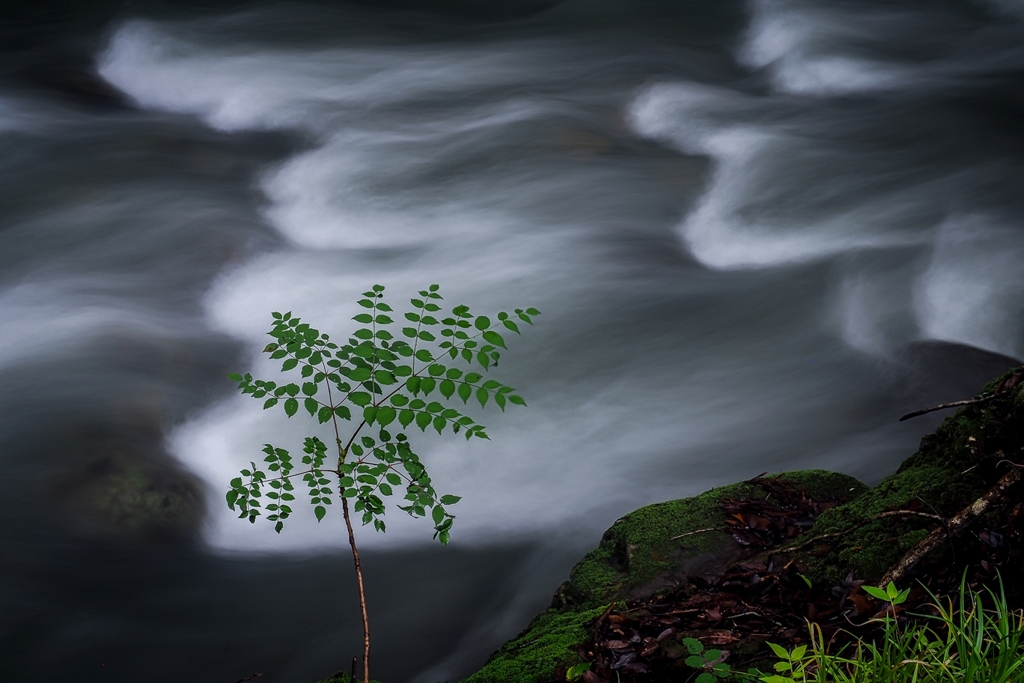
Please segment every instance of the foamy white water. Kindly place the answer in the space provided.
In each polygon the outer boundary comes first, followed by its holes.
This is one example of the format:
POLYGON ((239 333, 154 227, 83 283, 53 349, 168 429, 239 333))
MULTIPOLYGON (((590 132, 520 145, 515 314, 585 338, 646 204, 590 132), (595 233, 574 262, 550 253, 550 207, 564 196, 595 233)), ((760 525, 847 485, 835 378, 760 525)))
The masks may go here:
MULTIPOLYGON (((257 182, 267 202, 263 214, 290 246, 222 275, 205 301, 210 326, 260 349, 270 310, 293 310, 329 330, 352 316, 352 295, 377 280, 405 296, 435 279, 445 285, 450 301, 485 306, 535 305, 545 311, 538 341, 526 341, 525 359, 508 363, 533 407, 521 415, 491 417, 493 443, 467 445, 430 439, 426 454, 442 487, 463 494, 457 538, 469 542, 582 524, 610 501, 643 502, 621 484, 631 470, 660 467, 669 452, 688 462, 712 444, 726 444, 739 425, 772 421, 775 411, 715 391, 740 370, 732 359, 722 369, 679 366, 670 371, 676 390, 651 390, 642 379, 598 371, 606 390, 594 392, 591 379, 558 387, 540 380, 530 356, 568 350, 557 337, 573 333, 565 318, 589 310, 604 284, 592 274, 610 267, 590 239, 598 225, 535 213, 527 199, 566 203, 576 192, 588 196, 594 174, 578 170, 542 182, 522 164, 484 165, 476 175, 450 171, 483 154, 498 154, 516 130, 589 115, 586 98, 541 95, 550 84, 586 67, 557 43, 533 39, 491 50, 418 47, 289 48, 265 49, 223 46, 184 25, 129 22, 116 31, 100 60, 100 73, 146 108, 193 114, 220 131, 287 129, 313 136, 311 148, 267 170, 257 182), (561 463, 559 454, 588 452, 586 462, 561 463), (541 63, 552 64, 538 80, 536 70, 541 63)), ((802 124, 803 114, 774 97, 682 81, 638 88, 623 109, 633 133, 711 161, 706 188, 676 227, 681 247, 706 266, 718 270, 785 269, 848 255, 933 250, 933 264, 897 291, 883 285, 887 276, 903 282, 908 276, 855 265, 845 268, 835 294, 821 303, 819 334, 834 334, 856 351, 885 357, 905 343, 925 339, 958 341, 1001 353, 1015 353, 1018 330, 997 313, 988 335, 978 330, 976 311, 1007 305, 1015 291, 998 270, 972 270, 972 294, 953 301, 943 295, 968 277, 941 258, 942 219, 922 220, 944 180, 906 181, 887 187, 857 177, 879 162, 898 169, 900 153, 861 153, 802 124), (818 189, 804 175, 818 164, 825 170, 818 189), (849 162, 852 169, 831 170, 828 158, 849 162)), ((771 71, 776 88, 805 95, 878 90, 928 79, 902 65, 868 64, 827 50, 901 19, 884 13, 850 24, 843 16, 790 4, 758 3, 739 62, 771 71)), ((216 491, 267 442, 298 444, 308 425, 262 414, 256 405, 232 398, 177 430, 171 441, 173 452, 216 491)), ((227 510, 212 509, 207 538, 218 547, 238 549, 315 547, 343 537, 299 515, 280 539, 263 526, 237 525, 227 510)), ((386 538, 367 534, 366 543, 414 541, 425 532, 396 515, 386 538)), ((677 494, 704 489, 722 470, 707 466, 674 486, 677 494)), ((670 349, 658 340, 653 363, 666 362, 670 349)), ((767 386, 776 383, 775 368, 762 377, 767 386)))

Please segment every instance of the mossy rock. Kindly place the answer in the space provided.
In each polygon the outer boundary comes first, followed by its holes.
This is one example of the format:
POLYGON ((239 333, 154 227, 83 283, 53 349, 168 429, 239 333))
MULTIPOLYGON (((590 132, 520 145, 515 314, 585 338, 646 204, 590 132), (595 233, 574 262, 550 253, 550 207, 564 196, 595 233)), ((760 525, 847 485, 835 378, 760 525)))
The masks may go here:
MULTIPOLYGON (((965 407, 946 419, 935 432, 923 438, 918 451, 904 461, 896 473, 886 478, 866 494, 822 514, 808 533, 809 537, 838 534, 798 555, 798 561, 813 582, 834 585, 851 572, 856 578, 874 582, 936 526, 936 521, 921 516, 889 517, 872 521, 873 517, 887 511, 912 510, 939 515, 948 519, 977 499, 1006 471, 997 464, 1019 449, 1024 440, 1024 386, 1024 382, 1005 395, 994 400, 965 407)), ((1015 373, 1010 372, 986 386, 978 396, 990 394, 1015 373)))
MULTIPOLYGON (((605 533, 598 547, 587 554, 571 571, 570 580, 559 589, 552 606, 591 608, 613 602, 646 596, 661 588, 680 584, 693 576, 717 575, 747 552, 724 530, 727 526, 722 505, 726 500, 765 499, 767 490, 756 483, 743 482, 713 489, 698 496, 645 506, 619 519, 605 533)), ((801 489, 811 498, 819 501, 834 500, 845 503, 869 490, 865 485, 848 475, 819 470, 806 470, 765 477, 801 489)))
POLYGON ((589 624, 599 617, 604 610, 603 606, 588 610, 550 609, 536 617, 526 629, 492 655, 484 667, 463 681, 463 683, 548 683, 559 665, 570 665, 578 661, 574 648, 589 637, 589 624))

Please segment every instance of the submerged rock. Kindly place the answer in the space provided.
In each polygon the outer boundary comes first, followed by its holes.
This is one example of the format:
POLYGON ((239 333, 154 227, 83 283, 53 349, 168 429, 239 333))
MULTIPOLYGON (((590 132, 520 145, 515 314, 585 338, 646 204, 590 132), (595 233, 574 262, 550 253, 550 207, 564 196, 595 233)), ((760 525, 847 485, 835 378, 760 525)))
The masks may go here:
POLYGON ((52 493, 61 504, 71 525, 85 535, 117 541, 180 541, 197 537, 205 511, 200 483, 195 477, 174 466, 159 444, 159 432, 136 427, 119 427, 106 429, 84 429, 63 445, 69 465, 52 484, 52 493))

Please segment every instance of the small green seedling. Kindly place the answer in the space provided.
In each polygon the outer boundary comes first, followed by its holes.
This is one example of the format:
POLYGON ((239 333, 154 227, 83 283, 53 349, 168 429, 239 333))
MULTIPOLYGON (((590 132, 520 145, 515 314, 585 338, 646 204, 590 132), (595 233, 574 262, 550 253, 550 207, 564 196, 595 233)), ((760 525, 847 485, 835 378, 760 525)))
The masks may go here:
POLYGON ((899 591, 891 580, 885 588, 868 586, 866 585, 862 586, 863 590, 871 596, 881 601, 889 603, 894 606, 904 603, 911 592, 909 588, 899 591))
POLYGON ((362 523, 384 533, 385 498, 403 495, 405 504, 396 507, 412 516, 432 520, 435 538, 447 545, 455 516, 448 509, 461 499, 455 495, 439 495, 405 431, 411 427, 464 434, 465 438, 489 439, 484 426, 452 406, 457 397, 464 404, 474 398, 483 408, 490 402, 504 411, 507 405, 526 405, 512 388, 483 375, 498 364, 508 330, 519 335, 521 323, 530 324, 539 311, 532 308, 497 313, 494 318, 472 315, 467 305, 454 306, 447 315, 442 312, 438 284, 421 291, 401 323, 392 318, 393 309, 384 301, 384 286, 375 285, 355 302, 364 310, 352 318, 362 325, 340 344, 290 313, 273 312, 269 335, 274 340, 262 350, 273 360, 281 362, 281 371, 300 373, 300 381, 288 383, 256 379, 250 374, 229 376, 244 394, 263 401, 264 410, 279 406, 290 419, 304 409, 320 428, 318 433, 304 438, 303 455, 294 457, 285 449, 265 444, 263 466, 253 462, 231 481, 226 496, 228 507, 252 523, 262 515, 280 532, 293 511, 291 506, 296 498, 294 479, 305 483, 316 520, 322 521, 335 500, 340 502, 355 569, 363 628, 363 683, 369 683, 370 635, 362 569, 350 513, 360 514, 362 523))
POLYGON ((587 662, 580 662, 568 668, 566 675, 566 681, 575 681, 581 678, 584 672, 589 671, 591 667, 591 663, 587 662))
POLYGON ((760 675, 759 679, 765 683, 792 683, 796 681, 801 682, 805 680, 805 672, 808 662, 805 661, 808 649, 806 645, 797 646, 791 651, 777 644, 768 642, 768 646, 781 661, 776 662, 773 666, 777 674, 760 675))
POLYGON ((690 654, 685 660, 686 664, 692 668, 701 670, 694 683, 713 683, 720 678, 724 679, 731 674, 730 666, 722 662, 729 653, 715 649, 706 650, 703 644, 694 638, 684 638, 682 642, 690 654))

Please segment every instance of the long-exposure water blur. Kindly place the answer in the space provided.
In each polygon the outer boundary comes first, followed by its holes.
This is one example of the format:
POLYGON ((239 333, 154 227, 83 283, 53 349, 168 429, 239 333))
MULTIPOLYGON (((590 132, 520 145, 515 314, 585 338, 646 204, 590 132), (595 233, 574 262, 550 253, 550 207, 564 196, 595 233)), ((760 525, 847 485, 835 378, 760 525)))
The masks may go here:
POLYGON ((1024 355, 1024 5, 1020 0, 455 0, 260 2, 41 0, 0 9, 0 681, 232 682, 259 672, 266 683, 310 683, 346 668, 362 643, 347 537, 337 514, 320 524, 303 508, 280 536, 270 524, 244 524, 223 503, 227 482, 270 441, 298 444, 309 427, 237 394, 228 372, 275 372, 261 354, 272 311, 290 311, 338 336, 349 330, 358 293, 379 282, 397 302, 436 282, 447 301, 489 310, 534 305, 543 314, 501 362, 502 377, 527 399, 526 410, 482 413, 491 441, 424 436, 422 452, 442 488, 462 496, 450 547, 432 542, 430 524, 391 512, 386 535, 360 528, 374 633, 375 677, 389 683, 459 681, 527 623, 614 519, 641 505, 686 496, 768 471, 827 467, 873 483, 892 472, 943 415, 897 422, 908 411, 969 396, 1024 355))

